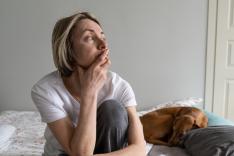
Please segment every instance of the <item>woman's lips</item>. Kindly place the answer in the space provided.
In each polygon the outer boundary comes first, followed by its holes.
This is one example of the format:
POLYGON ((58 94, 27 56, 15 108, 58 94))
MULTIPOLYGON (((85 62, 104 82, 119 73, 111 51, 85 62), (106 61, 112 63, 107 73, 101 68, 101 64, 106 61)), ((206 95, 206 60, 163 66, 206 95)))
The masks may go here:
POLYGON ((105 49, 99 52, 98 54, 92 62, 92 63, 87 66, 79 65, 78 63, 78 67, 79 66, 85 70, 88 70, 91 65, 95 62, 97 58, 101 56, 102 54, 106 52, 107 53, 106 56, 106 62, 105 63, 108 61, 109 57, 109 49, 107 49, 109 48, 105 49))

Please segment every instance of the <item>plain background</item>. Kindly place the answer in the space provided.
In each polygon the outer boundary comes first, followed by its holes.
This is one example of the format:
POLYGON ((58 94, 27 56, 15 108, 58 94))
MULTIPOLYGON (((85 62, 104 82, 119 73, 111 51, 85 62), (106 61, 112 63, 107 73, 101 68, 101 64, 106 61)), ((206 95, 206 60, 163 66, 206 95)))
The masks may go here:
POLYGON ((59 18, 73 14, 78 10, 85 11, 89 11, 94 14, 101 22, 111 50, 110 55, 112 63, 111 70, 116 72, 130 83, 135 92, 136 98, 138 102, 138 110, 146 109, 162 102, 190 97, 199 97, 204 98, 205 78, 206 45, 207 25, 208 0, 127 0, 123 1, 109 0, 100 0, 96 1, 90 0, 21 0, 17 1, 13 0, 0 0, 0 111, 5 110, 36 110, 30 95, 31 87, 42 77, 55 69, 53 63, 51 45, 51 34, 55 23, 59 18))

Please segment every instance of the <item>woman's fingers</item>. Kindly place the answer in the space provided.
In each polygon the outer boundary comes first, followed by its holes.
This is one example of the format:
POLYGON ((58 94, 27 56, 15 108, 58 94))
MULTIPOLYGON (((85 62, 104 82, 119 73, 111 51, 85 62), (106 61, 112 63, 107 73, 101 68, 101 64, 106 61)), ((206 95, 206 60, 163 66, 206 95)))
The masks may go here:
POLYGON ((78 66, 78 71, 81 83, 83 87, 82 86, 82 90, 93 93, 99 91, 105 82, 107 70, 110 65, 110 61, 108 57, 108 49, 98 56, 94 62, 88 69, 89 70, 85 70, 78 66))
POLYGON ((105 63, 106 61, 107 56, 108 58, 108 49, 106 50, 97 57, 95 61, 91 66, 91 68, 94 68, 99 67, 105 63))
POLYGON ((106 62, 105 63, 101 65, 101 67, 107 70, 111 64, 111 62, 109 58, 106 58, 106 62))

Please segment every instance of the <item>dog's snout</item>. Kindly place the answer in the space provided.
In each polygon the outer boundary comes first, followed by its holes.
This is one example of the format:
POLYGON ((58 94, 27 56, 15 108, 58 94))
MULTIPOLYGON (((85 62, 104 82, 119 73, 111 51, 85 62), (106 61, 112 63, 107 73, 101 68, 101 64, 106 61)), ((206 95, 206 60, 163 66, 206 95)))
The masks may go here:
POLYGON ((181 138, 184 136, 183 132, 182 134, 181 132, 178 137, 181 138))

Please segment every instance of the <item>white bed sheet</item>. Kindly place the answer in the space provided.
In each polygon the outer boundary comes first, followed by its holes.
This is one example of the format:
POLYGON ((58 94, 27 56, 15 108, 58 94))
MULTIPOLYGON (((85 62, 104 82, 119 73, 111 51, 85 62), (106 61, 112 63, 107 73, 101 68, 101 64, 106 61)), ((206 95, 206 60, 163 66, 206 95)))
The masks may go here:
POLYGON ((44 135, 44 131, 46 124, 42 123, 41 122, 40 116, 38 112, 28 111, 5 111, 0 114, 0 123, 9 124, 14 125, 12 126, 16 127, 16 131, 12 138, 10 139, 11 143, 7 150, 1 153, 0 154, 2 156, 19 156, 17 155, 24 156, 40 156, 43 151, 44 144, 45 142, 44 135))
POLYGON ((177 147, 171 147, 158 145, 154 145, 150 151, 147 156, 189 156, 188 152, 187 154, 186 151, 184 149, 177 147))
MULTIPOLYGON (((38 112, 30 111, 5 111, 0 113, 0 123, 9 124, 10 124, 16 127, 16 132, 10 141, 12 141, 12 142, 7 150, 1 153, 0 152, 0 156, 41 156, 43 152, 44 142, 45 144, 44 132, 46 125, 46 124, 41 122, 40 114, 38 112)), ((149 151, 148 156, 173 156, 177 155, 184 156, 188 156, 184 150, 180 148, 172 147, 161 146, 157 146, 150 144, 147 143, 147 151, 149 151)), ((147 112, 146 111, 138 113, 139 116, 147 112)))

